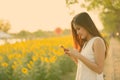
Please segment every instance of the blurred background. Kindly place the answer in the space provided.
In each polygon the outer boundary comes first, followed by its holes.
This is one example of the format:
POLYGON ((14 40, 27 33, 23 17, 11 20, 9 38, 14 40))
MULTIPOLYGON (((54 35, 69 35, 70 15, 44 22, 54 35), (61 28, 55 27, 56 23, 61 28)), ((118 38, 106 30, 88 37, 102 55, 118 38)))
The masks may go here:
POLYGON ((93 20, 98 29, 102 35, 106 40, 109 46, 107 57, 105 62, 104 75, 105 80, 120 80, 120 75, 119 77, 120 71, 119 67, 120 65, 120 17, 119 19, 120 13, 120 0, 66 0, 0 0, 0 80, 75 80, 76 70, 77 66, 68 56, 64 55, 64 51, 60 49, 59 45, 64 45, 65 47, 72 48, 73 44, 71 32, 71 26, 70 26, 72 18, 77 14, 81 12, 88 12, 93 20))

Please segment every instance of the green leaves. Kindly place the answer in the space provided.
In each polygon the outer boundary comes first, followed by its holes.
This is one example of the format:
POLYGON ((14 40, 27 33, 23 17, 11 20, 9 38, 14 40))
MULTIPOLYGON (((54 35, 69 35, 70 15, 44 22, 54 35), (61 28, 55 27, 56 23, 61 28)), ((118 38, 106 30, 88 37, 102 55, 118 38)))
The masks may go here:
MULTIPOLYGON (((111 33, 112 32, 120 32, 120 28, 119 30, 120 24, 120 17, 119 19, 120 13, 120 0, 83 0, 86 2, 82 4, 81 7, 83 7, 87 9, 88 11, 97 9, 98 11, 99 9, 101 19, 103 23, 104 27, 104 28, 106 31, 111 33)), ((73 2, 72 4, 74 4, 73 2)))
POLYGON ((66 5, 68 6, 73 4, 78 3, 78 0, 66 0, 66 5))

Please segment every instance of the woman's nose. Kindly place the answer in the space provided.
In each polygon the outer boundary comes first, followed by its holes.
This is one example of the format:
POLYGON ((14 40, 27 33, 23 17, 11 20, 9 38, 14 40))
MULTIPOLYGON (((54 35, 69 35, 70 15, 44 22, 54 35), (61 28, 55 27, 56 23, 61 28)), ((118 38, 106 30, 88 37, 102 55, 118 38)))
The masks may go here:
POLYGON ((77 30, 77 34, 80 34, 80 32, 81 31, 77 30))

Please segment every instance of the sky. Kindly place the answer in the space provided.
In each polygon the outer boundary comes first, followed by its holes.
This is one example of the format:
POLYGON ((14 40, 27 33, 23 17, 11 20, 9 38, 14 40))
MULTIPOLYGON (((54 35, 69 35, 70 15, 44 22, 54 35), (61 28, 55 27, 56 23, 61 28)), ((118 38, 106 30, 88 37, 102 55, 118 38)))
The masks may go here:
MULTIPOLYGON (((70 23, 74 15, 81 12, 86 11, 86 10, 82 8, 81 9, 79 4, 72 5, 70 10, 66 7, 65 0, 0 0, 0 19, 5 20, 10 22, 11 26, 11 28, 9 32, 16 33, 21 31, 22 30, 27 30, 31 32, 37 31, 39 29, 46 31, 50 31, 56 29, 54 28, 59 27, 63 29, 70 29, 70 23), (71 16, 70 14, 69 14, 71 10, 75 10, 75 14, 71 16)), ((88 12, 92 18, 96 25, 99 30, 103 29, 102 23, 101 22, 98 16, 98 12, 94 11, 90 12, 88 12)), ((80 0, 78 1, 81 3, 84 1, 80 0)))

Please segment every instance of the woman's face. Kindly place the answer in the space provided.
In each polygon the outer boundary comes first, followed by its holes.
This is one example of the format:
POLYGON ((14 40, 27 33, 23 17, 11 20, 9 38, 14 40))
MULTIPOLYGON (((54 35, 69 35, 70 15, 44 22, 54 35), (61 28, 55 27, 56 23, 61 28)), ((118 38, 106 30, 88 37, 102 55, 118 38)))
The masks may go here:
POLYGON ((73 24, 74 29, 76 30, 77 34, 81 36, 82 39, 86 39, 88 35, 88 31, 83 27, 79 25, 73 24))

